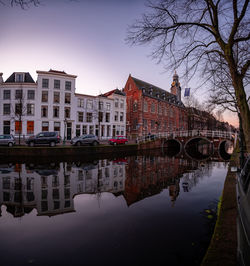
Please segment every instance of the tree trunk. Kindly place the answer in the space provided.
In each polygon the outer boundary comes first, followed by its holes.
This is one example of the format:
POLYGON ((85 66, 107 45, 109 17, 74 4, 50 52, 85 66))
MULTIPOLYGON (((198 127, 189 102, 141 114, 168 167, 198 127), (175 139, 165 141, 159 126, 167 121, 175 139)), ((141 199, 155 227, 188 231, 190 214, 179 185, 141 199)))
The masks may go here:
POLYGON ((248 105, 246 98, 246 95, 244 90, 243 81, 239 74, 236 74, 233 80, 233 84, 234 86, 237 103, 238 107, 240 111, 240 115, 242 120, 242 124, 246 146, 247 152, 250 153, 250 113, 248 105))

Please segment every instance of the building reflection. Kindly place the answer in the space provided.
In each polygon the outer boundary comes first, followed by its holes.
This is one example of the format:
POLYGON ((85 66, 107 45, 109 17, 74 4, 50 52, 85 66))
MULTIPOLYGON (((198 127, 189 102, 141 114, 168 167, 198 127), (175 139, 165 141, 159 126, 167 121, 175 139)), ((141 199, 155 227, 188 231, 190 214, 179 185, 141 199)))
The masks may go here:
POLYGON ((131 156, 131 157, 112 160, 107 159, 96 161, 90 163, 78 162, 66 162, 45 164, 41 165, 35 164, 18 164, 0 165, 0 206, 6 205, 6 211, 16 217, 20 217, 31 212, 33 209, 37 209, 37 216, 53 216, 59 214, 74 212, 74 196, 82 194, 96 194, 104 192, 112 193, 116 196, 123 196, 128 206, 148 197, 158 194, 164 189, 168 189, 170 201, 174 204, 178 197, 182 188, 182 192, 189 192, 199 181, 204 175, 208 175, 212 164, 206 163, 202 165, 197 162, 183 158, 179 158, 163 156, 131 156))

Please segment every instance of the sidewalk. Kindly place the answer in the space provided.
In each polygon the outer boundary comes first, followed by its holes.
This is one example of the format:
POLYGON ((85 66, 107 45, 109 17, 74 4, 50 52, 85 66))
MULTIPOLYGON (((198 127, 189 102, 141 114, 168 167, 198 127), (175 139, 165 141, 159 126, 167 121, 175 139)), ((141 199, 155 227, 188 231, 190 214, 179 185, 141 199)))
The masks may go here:
POLYGON ((231 166, 237 165, 237 155, 235 151, 229 164, 228 168, 228 172, 225 180, 222 197, 221 205, 213 235, 208 249, 206 254, 200 266, 215 266, 213 265, 224 266, 237 265, 237 230, 236 219, 237 215, 236 196, 236 173, 231 173, 231 166))

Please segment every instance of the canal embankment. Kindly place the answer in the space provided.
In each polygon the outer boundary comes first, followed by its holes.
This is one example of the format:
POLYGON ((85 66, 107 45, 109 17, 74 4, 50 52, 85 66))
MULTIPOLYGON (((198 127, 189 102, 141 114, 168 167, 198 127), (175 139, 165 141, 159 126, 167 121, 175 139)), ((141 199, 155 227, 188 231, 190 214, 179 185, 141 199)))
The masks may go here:
POLYGON ((82 146, 78 147, 69 145, 59 145, 54 147, 42 146, 31 147, 22 145, 23 146, 5 147, 0 147, 0 157, 1 161, 6 161, 15 159, 19 161, 32 160, 46 160, 51 159, 55 160, 58 158, 63 159, 78 158, 81 160, 87 160, 98 159, 103 157, 107 158, 111 156, 116 157, 128 156, 134 154, 139 154, 139 153, 153 150, 157 150, 161 147, 159 139, 155 141, 149 141, 144 143, 136 144, 136 143, 124 145, 119 145, 115 146, 111 145, 104 145, 104 144, 96 146, 82 146))
POLYGON ((209 247, 201 265, 203 266, 220 265, 237 265, 237 226, 236 222, 237 214, 236 191, 236 173, 231 171, 231 167, 239 165, 238 162, 238 153, 236 149, 232 155, 228 168, 228 170, 224 185, 221 201, 219 205, 218 216, 214 231, 209 247))

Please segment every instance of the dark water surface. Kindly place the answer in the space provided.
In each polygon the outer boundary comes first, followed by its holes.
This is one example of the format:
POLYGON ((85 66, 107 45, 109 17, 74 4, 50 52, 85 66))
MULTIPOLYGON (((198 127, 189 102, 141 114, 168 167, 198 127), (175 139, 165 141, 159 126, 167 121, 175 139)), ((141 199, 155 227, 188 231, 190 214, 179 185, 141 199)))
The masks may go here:
POLYGON ((0 165, 0 202, 1 206, 0 227, 0 265, 199 265, 209 242, 211 235, 209 225, 209 220, 202 215, 212 202, 219 199, 222 191, 228 164, 215 158, 204 162, 192 160, 184 157, 169 157, 161 153, 152 155, 100 160, 89 162, 68 162, 28 163, 22 164, 14 163, 0 165))

